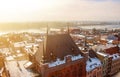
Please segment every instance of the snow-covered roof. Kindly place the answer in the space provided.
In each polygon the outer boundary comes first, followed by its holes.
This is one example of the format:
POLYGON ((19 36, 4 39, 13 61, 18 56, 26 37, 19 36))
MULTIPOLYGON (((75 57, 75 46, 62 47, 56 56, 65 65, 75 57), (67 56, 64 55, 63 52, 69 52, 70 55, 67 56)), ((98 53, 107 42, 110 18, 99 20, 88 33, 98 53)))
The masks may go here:
POLYGON ((26 45, 25 48, 32 48, 32 45, 26 45))
POLYGON ((84 50, 84 47, 77 47, 81 50, 84 50))
POLYGON ((110 44, 106 44, 106 50, 108 48, 115 47, 117 45, 110 44))
POLYGON ((111 44, 108 44, 104 45, 98 45, 93 47, 93 49, 99 51, 107 49, 113 47, 117 46, 112 44, 111 44))
POLYGON ((94 39, 94 37, 87 37, 88 40, 90 40, 94 39))
POLYGON ((106 35, 102 35, 101 38, 101 40, 106 40, 107 36, 106 35))
POLYGON ((81 38, 79 37, 84 38, 86 37, 84 35, 76 34, 71 34, 73 36, 81 38))
POLYGON ((118 38, 113 35, 110 35, 106 38, 109 40, 116 40, 118 38))
POLYGON ((26 68, 32 65, 33 63, 29 61, 30 62, 26 62, 24 65, 25 69, 26 68))
POLYGON ((98 54, 105 57, 106 55, 107 57, 107 54, 102 52, 95 52, 98 54))
POLYGON ((113 40, 108 40, 108 43, 112 44, 113 40))
MULTIPOLYGON (((60 60, 59 58, 54 62, 52 62, 47 65, 50 67, 54 67, 65 63, 66 61, 65 57, 64 59, 65 60, 60 60)), ((71 56, 71 60, 73 61, 83 58, 83 56, 79 55, 76 56, 68 55, 71 56)), ((68 56, 64 56, 66 57, 68 56)))
POLYGON ((87 64, 86 67, 86 71, 88 72, 96 68, 96 67, 100 67, 101 65, 101 63, 99 59, 97 58, 89 58, 86 63, 87 64))
POLYGON ((65 63, 65 59, 63 60, 58 59, 54 62, 48 64, 50 65, 47 66, 52 67, 54 67, 58 65, 64 64, 65 63))
POLYGON ((41 39, 35 39, 35 41, 39 42, 43 42, 43 40, 41 39))
POLYGON ((16 42, 15 44, 14 42, 14 47, 21 47, 25 46, 25 43, 23 42, 16 42))
POLYGON ((120 58, 120 56, 117 52, 116 54, 111 55, 109 55, 113 57, 112 60, 115 60, 120 58))
POLYGON ((38 47, 39 47, 39 44, 33 43, 29 43, 24 47, 27 48, 38 47))
POLYGON ((7 59, 5 60, 14 60, 13 56, 9 56, 5 58, 7 59))
POLYGON ((79 55, 75 56, 72 56, 72 61, 73 61, 83 58, 83 56, 79 55))
POLYGON ((6 52, 4 53, 9 52, 9 48, 0 48, 0 52, 6 52))

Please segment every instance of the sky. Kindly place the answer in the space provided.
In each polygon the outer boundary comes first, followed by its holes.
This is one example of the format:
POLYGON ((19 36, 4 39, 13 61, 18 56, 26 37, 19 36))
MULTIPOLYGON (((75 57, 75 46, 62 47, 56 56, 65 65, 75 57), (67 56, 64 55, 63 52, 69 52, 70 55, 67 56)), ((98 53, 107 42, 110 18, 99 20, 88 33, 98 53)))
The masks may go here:
POLYGON ((30 22, 47 21, 120 21, 120 0, 0 0, 0 22, 30 22))

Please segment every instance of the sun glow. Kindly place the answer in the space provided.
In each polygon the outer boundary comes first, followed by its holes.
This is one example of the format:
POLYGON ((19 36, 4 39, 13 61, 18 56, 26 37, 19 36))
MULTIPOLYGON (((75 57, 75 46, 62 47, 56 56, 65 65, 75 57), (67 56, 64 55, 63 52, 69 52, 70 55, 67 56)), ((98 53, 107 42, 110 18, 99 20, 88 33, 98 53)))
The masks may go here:
POLYGON ((48 10, 55 7, 55 5, 56 7, 58 2, 55 0, 0 0, 0 17, 1 17, 0 21, 12 21, 21 19, 25 20, 25 18, 29 18, 29 16, 32 16, 30 15, 35 14, 40 15, 42 13, 42 14, 45 12, 43 12, 45 9, 49 9, 48 10), (38 11, 39 13, 40 14, 37 13, 38 11))
POLYGON ((77 20, 84 21, 92 20, 101 21, 105 20, 110 21, 120 20, 120 8, 119 10, 120 5, 120 1, 108 0, 100 0, 102 1, 94 0, 0 0, 0 22, 24 22, 44 21, 73 21, 77 20))

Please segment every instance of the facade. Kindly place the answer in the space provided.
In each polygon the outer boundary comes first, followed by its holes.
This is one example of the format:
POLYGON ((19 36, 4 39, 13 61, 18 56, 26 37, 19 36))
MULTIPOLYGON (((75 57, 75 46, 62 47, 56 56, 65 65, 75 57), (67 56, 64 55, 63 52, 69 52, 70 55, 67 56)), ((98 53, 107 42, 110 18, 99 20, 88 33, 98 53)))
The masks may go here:
POLYGON ((97 51, 96 53, 98 58, 101 60, 103 67, 103 77, 107 77, 111 76, 115 74, 119 71, 120 67, 119 66, 120 61, 119 58, 119 47, 115 45, 109 44, 104 45, 98 46, 97 51))
POLYGON ((40 72, 44 72, 43 73, 42 77, 85 77, 85 67, 84 58, 80 55, 76 56, 65 56, 67 57, 63 60, 61 62, 59 59, 55 62, 50 63, 48 64, 42 65, 42 69, 41 67, 42 71, 40 72))
POLYGON ((120 55, 117 53, 109 56, 112 56, 112 61, 111 68, 110 75, 113 75, 119 72, 120 70, 120 55))
POLYGON ((86 77, 104 77, 102 76, 102 72, 103 68, 102 70, 102 64, 98 57, 97 56, 95 52, 95 51, 90 48, 88 51, 87 49, 88 53, 87 52, 88 56, 85 57, 87 57, 86 64, 86 77))
POLYGON ((100 60, 102 62, 102 66, 103 70, 102 68, 103 72, 102 71, 103 76, 101 77, 105 77, 108 76, 108 69, 107 71, 108 65, 108 58, 107 54, 106 54, 102 52, 96 52, 97 56, 100 60))
POLYGON ((104 50, 105 53, 109 54, 109 56, 111 59, 111 63, 108 64, 111 65, 111 69, 109 75, 110 73, 110 77, 111 76, 119 72, 120 68, 119 64, 120 66, 120 58, 119 47, 117 46, 113 46, 115 47, 111 47, 104 50))
POLYGON ((86 62, 85 58, 84 58, 82 53, 74 42, 70 35, 68 34, 56 34, 52 35, 47 35, 42 44, 41 42, 38 50, 34 55, 33 54, 31 60, 33 63, 36 69, 41 75, 41 77, 57 77, 55 76, 60 77, 86 77, 86 62))
POLYGON ((103 77, 102 74, 102 65, 99 59, 95 57, 96 58, 89 58, 87 61, 86 69, 87 73, 86 72, 86 77, 103 77))

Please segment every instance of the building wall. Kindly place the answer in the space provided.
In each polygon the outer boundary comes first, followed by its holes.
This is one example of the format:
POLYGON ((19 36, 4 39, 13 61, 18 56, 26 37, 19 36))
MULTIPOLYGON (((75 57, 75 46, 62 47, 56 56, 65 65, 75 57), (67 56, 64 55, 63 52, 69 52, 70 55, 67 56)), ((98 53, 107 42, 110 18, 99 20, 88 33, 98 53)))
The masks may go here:
POLYGON ((108 69, 107 71, 108 67, 108 60, 109 62, 108 57, 105 57, 97 54, 98 57, 102 63, 102 69, 103 67, 102 72, 103 77, 106 77, 108 73, 108 69))
POLYGON ((108 58, 108 62, 107 73, 108 75, 107 76, 109 77, 110 75, 112 63, 112 57, 110 57, 108 58))
POLYGON ((117 59, 112 61, 112 63, 110 75, 113 75, 120 71, 120 58, 117 59))
POLYGON ((112 47, 107 49, 105 49, 105 53, 107 53, 111 55, 117 53, 119 53, 119 47, 117 45, 116 47, 112 47))
POLYGON ((103 67, 102 66, 103 70, 103 77, 106 77, 108 73, 107 74, 108 69, 107 71, 108 65, 108 58, 105 58, 103 62, 102 61, 103 67))
POLYGON ((67 63, 57 66, 49 68, 43 69, 42 72, 43 75, 41 76, 46 77, 86 77, 86 68, 85 64, 86 66, 85 62, 86 63, 84 59, 79 59, 79 60, 68 62, 70 63, 67 63))
POLYGON ((103 77, 102 72, 102 66, 98 67, 96 67, 96 68, 86 73, 86 77, 103 77))

